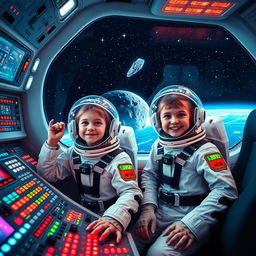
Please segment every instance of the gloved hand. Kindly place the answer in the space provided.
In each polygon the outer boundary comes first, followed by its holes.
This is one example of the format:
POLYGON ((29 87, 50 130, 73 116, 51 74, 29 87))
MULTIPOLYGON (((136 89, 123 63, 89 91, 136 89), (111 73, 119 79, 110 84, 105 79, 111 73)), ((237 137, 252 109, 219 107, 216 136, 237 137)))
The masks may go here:
POLYGON ((147 204, 142 206, 141 214, 136 224, 136 226, 135 233, 140 237, 143 239, 148 240, 150 240, 149 227, 150 225, 151 227, 150 231, 155 234, 156 226, 156 221, 155 210, 156 206, 152 204, 147 204))
POLYGON ((90 233, 93 235, 96 235, 101 232, 104 232, 100 235, 99 240, 100 241, 102 241, 108 237, 112 233, 116 235, 116 243, 118 243, 121 241, 122 235, 122 225, 117 221, 113 219, 106 217, 102 217, 90 224, 86 229, 87 231, 94 230, 90 233))
POLYGON ((175 249, 179 248, 184 250, 190 247, 192 244, 196 239, 196 238, 194 235, 185 224, 180 221, 174 223, 168 227, 166 229, 163 233, 162 236, 167 236, 166 242, 168 246, 173 245, 175 249))

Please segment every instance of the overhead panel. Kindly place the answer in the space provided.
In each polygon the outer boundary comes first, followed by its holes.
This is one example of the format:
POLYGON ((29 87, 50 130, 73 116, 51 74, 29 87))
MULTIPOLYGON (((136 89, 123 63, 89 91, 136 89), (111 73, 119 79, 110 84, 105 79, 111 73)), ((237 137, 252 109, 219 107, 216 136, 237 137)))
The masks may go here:
POLYGON ((151 12, 156 15, 159 16, 182 17, 196 18, 215 19, 223 19, 227 17, 244 4, 248 0, 217 0, 219 1, 213 0, 202 1, 188 0, 178 0, 156 1, 156 0, 152 2, 151 8, 151 12))

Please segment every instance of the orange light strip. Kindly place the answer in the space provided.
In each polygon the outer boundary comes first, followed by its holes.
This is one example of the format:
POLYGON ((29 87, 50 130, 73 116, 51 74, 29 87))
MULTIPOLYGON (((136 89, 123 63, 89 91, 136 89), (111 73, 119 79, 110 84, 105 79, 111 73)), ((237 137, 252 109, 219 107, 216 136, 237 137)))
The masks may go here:
POLYGON ((211 3, 209 2, 208 2, 202 1, 204 2, 200 1, 192 1, 190 4, 190 5, 195 6, 207 6, 211 3))
POLYGON ((185 5, 190 1, 186 0, 169 0, 168 4, 169 2, 169 4, 178 5, 185 5))
POLYGON ((163 13, 168 14, 184 15, 203 16, 209 16, 216 17, 220 16, 230 8, 234 3, 228 2, 218 2, 204 1, 184 0, 168 0, 162 10, 163 13))
POLYGON ((218 9, 206 9, 205 12, 205 14, 215 15, 219 15, 218 16, 222 14, 224 12, 223 8, 222 10, 218 9))
POLYGON ((165 7, 164 10, 166 12, 179 13, 183 11, 183 8, 175 7, 165 7))
POLYGON ((185 11, 185 13, 192 14, 198 14, 203 12, 203 9, 195 8, 186 8, 185 11))
POLYGON ((232 4, 230 3, 216 2, 215 2, 211 4, 211 7, 215 7, 226 8, 230 7, 232 4))

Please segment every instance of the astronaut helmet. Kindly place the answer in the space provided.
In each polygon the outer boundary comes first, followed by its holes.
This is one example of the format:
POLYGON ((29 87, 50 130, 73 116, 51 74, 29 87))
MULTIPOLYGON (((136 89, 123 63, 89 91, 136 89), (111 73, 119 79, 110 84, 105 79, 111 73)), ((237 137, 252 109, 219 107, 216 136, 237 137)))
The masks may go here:
POLYGON ((187 146, 200 140, 205 137, 205 132, 200 125, 205 121, 205 111, 203 107, 202 103, 200 99, 194 91, 184 86, 178 85, 172 85, 164 88, 159 91, 154 97, 150 106, 150 120, 152 125, 159 137, 159 141, 161 145, 173 148, 178 148, 187 146), (190 104, 193 109, 193 115, 190 121, 190 127, 186 132, 181 135, 177 137, 173 137, 163 131, 160 120, 159 113, 159 107, 162 102, 164 96, 168 95, 179 95, 189 100, 190 104))
POLYGON ((119 147, 119 141, 117 137, 120 127, 119 116, 117 111, 114 105, 108 100, 101 96, 91 95, 82 98, 75 102, 71 108, 68 117, 68 129, 70 136, 74 143, 74 149, 78 154, 87 156, 88 157, 99 157, 102 155, 112 151, 119 147), (100 141, 98 144, 89 146, 79 135, 78 126, 79 117, 82 112, 93 108, 98 108, 104 111, 106 115, 106 121, 107 125, 104 137, 100 141))

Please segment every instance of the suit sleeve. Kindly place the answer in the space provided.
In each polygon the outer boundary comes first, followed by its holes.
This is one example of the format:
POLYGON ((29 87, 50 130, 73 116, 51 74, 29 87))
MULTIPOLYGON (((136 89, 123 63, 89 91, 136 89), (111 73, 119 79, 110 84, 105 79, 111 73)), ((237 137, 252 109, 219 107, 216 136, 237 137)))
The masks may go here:
POLYGON ((157 145, 158 141, 156 141, 152 146, 149 156, 149 158, 145 167, 142 174, 142 179, 141 183, 143 192, 143 198, 142 205, 147 204, 153 204, 157 206, 158 206, 158 197, 159 177, 159 168, 158 163, 156 158, 157 152, 157 145))
POLYGON ((115 157, 110 166, 108 170, 112 175, 112 185, 116 191, 118 196, 117 201, 104 212, 103 217, 110 217, 116 220, 123 226, 123 230, 125 230, 129 224, 131 220, 133 214, 137 213, 142 197, 142 193, 138 185, 137 173, 134 169, 130 157, 124 152, 115 157))
POLYGON ((55 182, 59 180, 62 180, 68 176, 72 175, 71 171, 71 167, 69 162, 70 156, 71 154, 69 150, 60 153, 60 149, 54 149, 46 144, 46 142, 45 142, 42 147, 40 152, 39 157, 37 168, 38 173, 43 177, 46 179, 51 182, 55 182))
POLYGON ((191 211, 183 217, 181 221, 191 230, 198 239, 203 238, 210 231, 210 227, 214 224, 218 222, 220 216, 223 214, 230 204, 230 203, 236 199, 238 195, 235 182, 229 168, 222 157, 219 151, 216 146, 209 143, 198 149, 198 154, 194 158, 195 167, 198 174, 203 176, 205 180, 208 184, 210 191, 207 197, 202 201, 200 205, 196 207, 191 211))

